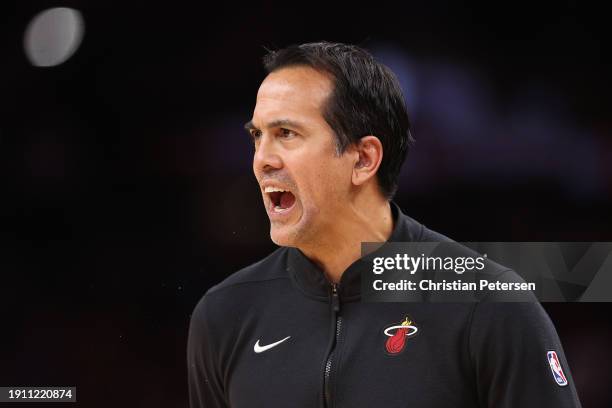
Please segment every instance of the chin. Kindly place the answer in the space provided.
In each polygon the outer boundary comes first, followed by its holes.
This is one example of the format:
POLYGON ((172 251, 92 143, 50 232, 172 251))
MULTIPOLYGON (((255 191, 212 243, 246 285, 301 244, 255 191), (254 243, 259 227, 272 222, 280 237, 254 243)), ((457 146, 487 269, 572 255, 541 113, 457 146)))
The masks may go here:
POLYGON ((270 238, 276 245, 286 247, 297 247, 297 234, 291 231, 287 228, 279 228, 271 227, 270 232, 270 238))
POLYGON ((291 247, 296 247, 298 248, 306 242, 309 242, 312 237, 315 230, 313 223, 313 212, 303 211, 297 218, 287 222, 281 222, 275 223, 271 222, 270 227, 270 236, 272 241, 278 246, 291 247))

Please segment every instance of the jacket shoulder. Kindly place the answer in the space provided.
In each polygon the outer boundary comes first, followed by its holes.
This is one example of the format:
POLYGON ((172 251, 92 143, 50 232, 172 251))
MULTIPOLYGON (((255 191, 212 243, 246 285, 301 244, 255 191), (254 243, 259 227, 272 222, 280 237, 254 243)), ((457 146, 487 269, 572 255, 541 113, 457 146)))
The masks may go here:
POLYGON ((246 284, 256 284, 260 282, 267 282, 277 279, 289 279, 285 268, 286 262, 286 248, 281 247, 259 261, 235 272, 219 283, 209 288, 196 304, 191 316, 191 327, 212 327, 211 331, 219 334, 219 327, 224 327, 232 321, 234 316, 241 312, 246 305, 252 304, 261 292, 246 290, 236 295, 226 291, 235 288, 246 288, 246 284), (237 302, 236 297, 243 301, 237 302))
POLYGON ((216 285, 210 288, 206 294, 211 294, 229 288, 246 283, 262 282, 277 279, 288 279, 288 275, 286 269, 286 264, 287 248, 282 246, 261 260, 255 263, 245 267, 235 272, 216 285))

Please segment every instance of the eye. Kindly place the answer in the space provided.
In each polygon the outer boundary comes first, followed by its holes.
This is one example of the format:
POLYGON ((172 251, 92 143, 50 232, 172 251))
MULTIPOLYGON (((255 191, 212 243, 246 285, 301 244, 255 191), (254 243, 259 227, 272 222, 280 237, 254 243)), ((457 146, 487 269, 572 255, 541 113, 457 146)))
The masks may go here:
POLYGON ((250 129, 249 132, 253 140, 254 141, 258 140, 261 136, 261 130, 257 129, 250 129))
POLYGON ((284 139, 290 139, 296 136, 297 134, 297 133, 289 129, 281 128, 280 131, 280 137, 284 139))

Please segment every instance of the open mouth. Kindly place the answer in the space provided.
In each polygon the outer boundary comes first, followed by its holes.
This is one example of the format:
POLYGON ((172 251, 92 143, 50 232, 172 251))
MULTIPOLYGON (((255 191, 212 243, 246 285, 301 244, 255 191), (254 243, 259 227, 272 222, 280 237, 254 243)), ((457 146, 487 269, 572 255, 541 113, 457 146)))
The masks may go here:
POLYGON ((264 191, 267 193, 271 203, 271 209, 273 212, 280 213, 285 212, 292 208, 296 201, 294 194, 287 190, 275 187, 266 187, 264 191))

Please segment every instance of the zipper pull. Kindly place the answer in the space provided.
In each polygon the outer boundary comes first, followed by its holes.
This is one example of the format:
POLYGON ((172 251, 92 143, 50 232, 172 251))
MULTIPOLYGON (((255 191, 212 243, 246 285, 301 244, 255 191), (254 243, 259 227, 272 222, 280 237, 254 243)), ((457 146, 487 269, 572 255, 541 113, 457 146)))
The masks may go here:
POLYGON ((340 304, 338 292, 336 283, 332 283, 332 303, 334 312, 339 312, 340 308, 340 304))

